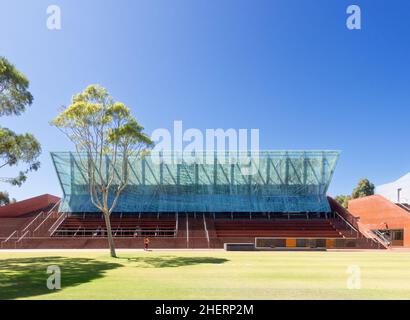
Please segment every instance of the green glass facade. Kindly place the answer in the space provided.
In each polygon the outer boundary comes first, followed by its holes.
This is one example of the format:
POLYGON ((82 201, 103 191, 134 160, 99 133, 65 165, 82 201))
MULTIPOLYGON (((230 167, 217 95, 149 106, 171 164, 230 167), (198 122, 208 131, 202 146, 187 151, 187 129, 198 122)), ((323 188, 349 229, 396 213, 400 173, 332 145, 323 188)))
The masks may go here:
MULTIPOLYGON (((160 160, 149 155, 143 158, 131 157, 128 162, 129 181, 121 195, 114 212, 142 213, 147 212, 248 212, 329 212, 330 208, 326 195, 339 155, 339 151, 261 151, 257 154, 251 154, 240 162, 224 153, 205 152, 193 157, 177 157, 162 154, 160 160), (251 166, 253 171, 249 172, 251 166)), ((60 210, 64 212, 98 212, 91 201, 87 180, 87 174, 80 164, 83 156, 76 153, 66 152, 56 152, 51 155, 63 192, 63 199, 60 210)), ((105 160, 105 167, 109 168, 111 161, 107 156, 105 160)))

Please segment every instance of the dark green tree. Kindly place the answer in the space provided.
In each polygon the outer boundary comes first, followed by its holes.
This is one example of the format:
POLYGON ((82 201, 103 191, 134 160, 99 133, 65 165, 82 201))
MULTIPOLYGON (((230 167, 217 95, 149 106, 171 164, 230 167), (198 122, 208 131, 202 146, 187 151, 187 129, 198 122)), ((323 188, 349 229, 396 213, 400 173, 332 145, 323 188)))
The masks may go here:
MULTIPOLYGON (((27 133, 23 134, 18 134, 7 128, 0 126, 0 169, 9 166, 24 166, 16 177, 0 177, 0 181, 6 182, 15 185, 20 186, 26 181, 28 172, 38 170, 40 164, 37 160, 41 152, 41 147, 39 143, 32 134, 27 133)), ((26 110, 26 106, 32 105, 33 97, 28 90, 29 82, 26 77, 22 74, 4 57, 0 57, 0 116, 19 115, 26 110)))
POLYGON ((374 194, 375 187, 373 183, 371 183, 368 179, 364 178, 360 180, 357 186, 353 191, 352 194, 352 198, 354 199, 369 196, 374 194))

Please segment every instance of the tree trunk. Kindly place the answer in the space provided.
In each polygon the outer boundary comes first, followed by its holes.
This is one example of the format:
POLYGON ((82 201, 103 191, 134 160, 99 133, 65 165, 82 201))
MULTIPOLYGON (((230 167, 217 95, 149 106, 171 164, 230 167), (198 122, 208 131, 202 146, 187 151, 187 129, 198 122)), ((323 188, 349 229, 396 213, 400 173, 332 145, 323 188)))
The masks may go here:
POLYGON ((112 234, 110 219, 110 215, 107 213, 103 213, 105 220, 107 232, 107 236, 109 245, 110 253, 111 257, 112 257, 116 258, 117 256, 116 255, 115 246, 112 234))

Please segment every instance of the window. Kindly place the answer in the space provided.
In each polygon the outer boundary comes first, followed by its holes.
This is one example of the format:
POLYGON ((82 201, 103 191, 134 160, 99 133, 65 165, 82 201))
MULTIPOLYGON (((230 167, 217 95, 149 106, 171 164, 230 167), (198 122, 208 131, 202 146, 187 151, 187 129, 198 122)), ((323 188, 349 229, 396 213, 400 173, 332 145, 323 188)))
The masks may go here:
POLYGON ((403 230, 393 230, 392 233, 392 240, 403 240, 404 238, 404 234, 403 230))

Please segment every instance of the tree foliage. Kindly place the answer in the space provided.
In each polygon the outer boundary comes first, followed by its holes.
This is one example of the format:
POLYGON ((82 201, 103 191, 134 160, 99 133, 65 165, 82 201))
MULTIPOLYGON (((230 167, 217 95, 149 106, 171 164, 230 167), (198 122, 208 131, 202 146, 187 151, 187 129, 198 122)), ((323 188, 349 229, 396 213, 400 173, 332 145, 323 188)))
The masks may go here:
POLYGON ((369 181, 368 179, 364 178, 358 182, 358 183, 357 187, 353 190, 352 194, 352 198, 354 199, 369 196, 374 194, 375 187, 374 184, 369 181))
POLYGON ((340 196, 336 196, 335 199, 338 203, 340 203, 343 207, 347 209, 348 207, 348 201, 352 199, 351 196, 345 195, 338 195, 340 196))
POLYGON ((357 187, 352 191, 352 195, 351 196, 347 195, 339 195, 335 197, 335 200, 340 203, 343 207, 348 208, 348 204, 349 200, 369 196, 374 194, 375 187, 373 183, 372 183, 367 179, 364 178, 359 181, 357 187))
POLYGON ((41 152, 41 147, 38 141, 34 137, 33 135, 28 133, 19 135, 8 129, 0 127, 0 169, 7 166, 17 166, 23 163, 26 167, 24 171, 20 171, 18 177, 8 178, 4 177, 0 180, 16 185, 21 186, 22 183, 26 181, 28 172, 38 170, 40 164, 37 160, 41 152))
MULTIPOLYGON (((11 130, 0 126, 0 169, 9 166, 18 166, 23 165, 24 167, 16 177, 1 177, 0 181, 10 183, 13 185, 21 186, 27 179, 27 173, 34 170, 38 170, 40 164, 37 160, 41 152, 41 147, 39 143, 32 134, 17 134, 11 130)), ((17 70, 14 65, 10 64, 4 57, 0 57, 0 116, 20 115, 25 110, 27 106, 32 104, 33 98, 31 94, 28 90, 29 82, 26 77, 17 70)))
POLYGON ((29 91, 28 92, 29 83, 28 79, 22 74, 4 57, 0 57, 0 116, 9 115, 19 115, 24 112, 27 105, 31 105, 33 101, 33 97, 29 91))
POLYGON ((10 199, 8 192, 0 192, 0 206, 2 206, 10 204, 16 202, 16 200, 14 199, 10 199))
POLYGON ((130 109, 122 103, 114 101, 105 88, 97 85, 90 85, 83 92, 73 96, 71 104, 56 117, 51 123, 58 128, 72 141, 75 146, 81 169, 87 180, 91 201, 104 215, 107 229, 107 233, 111 254, 115 258, 115 249, 111 231, 110 216, 116 206, 120 195, 128 183, 128 172, 129 156, 142 157, 144 153, 153 143, 149 137, 143 132, 143 128, 132 115, 130 109))

